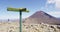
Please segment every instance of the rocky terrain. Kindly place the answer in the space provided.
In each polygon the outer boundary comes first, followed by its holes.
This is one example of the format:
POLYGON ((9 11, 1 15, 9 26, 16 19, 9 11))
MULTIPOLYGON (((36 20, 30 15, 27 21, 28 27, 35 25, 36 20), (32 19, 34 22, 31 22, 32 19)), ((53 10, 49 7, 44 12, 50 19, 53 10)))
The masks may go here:
MULTIPOLYGON (((39 24, 29 24, 23 23, 22 26, 22 32, 60 32, 60 25, 53 25, 41 23, 39 24)), ((19 32, 20 31, 19 28, 19 22, 3 22, 1 23, 0 24, 0 32, 19 32)))
POLYGON ((17 22, 0 22, 0 32, 19 32, 19 23, 17 22))
POLYGON ((40 23, 42 24, 23 24, 23 32, 60 32, 60 25, 52 25, 46 24, 40 23))
POLYGON ((38 11, 36 12, 30 16, 31 17, 26 18, 24 22, 27 23, 32 23, 36 24, 43 23, 51 24, 55 24, 59 25, 60 24, 60 20, 57 18, 52 16, 47 13, 46 13, 43 11, 38 11))
MULTIPOLYGON (((22 27, 22 32, 60 32, 60 20, 59 19, 52 16, 42 11, 39 11, 29 17, 23 20, 22 27)), ((5 22, 7 21, 3 22, 5 21, 1 22, 0 23, 0 32, 19 32, 20 31, 19 26, 20 28, 19 23, 19 21, 15 20, 17 21, 14 21, 10 20, 12 21, 8 20, 10 21, 5 22)))

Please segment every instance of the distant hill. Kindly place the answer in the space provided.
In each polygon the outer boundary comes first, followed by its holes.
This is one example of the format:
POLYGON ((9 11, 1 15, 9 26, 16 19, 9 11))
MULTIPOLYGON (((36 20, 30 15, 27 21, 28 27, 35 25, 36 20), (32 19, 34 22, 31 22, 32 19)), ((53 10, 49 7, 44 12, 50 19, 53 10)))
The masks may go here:
POLYGON ((27 23, 32 24, 30 23, 35 24, 43 23, 52 24, 60 24, 60 20, 55 17, 52 16, 42 11, 38 11, 36 12, 32 15, 30 17, 26 18, 24 23, 27 23))

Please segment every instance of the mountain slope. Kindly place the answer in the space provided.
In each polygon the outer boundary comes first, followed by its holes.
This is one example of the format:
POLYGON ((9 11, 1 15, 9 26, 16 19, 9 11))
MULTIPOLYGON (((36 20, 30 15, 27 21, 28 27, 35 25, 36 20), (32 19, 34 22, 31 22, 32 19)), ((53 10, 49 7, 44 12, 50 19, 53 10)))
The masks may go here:
POLYGON ((38 11, 26 19, 24 23, 28 23, 35 24, 43 23, 52 24, 60 24, 60 20, 59 20, 56 18, 42 11, 38 11))

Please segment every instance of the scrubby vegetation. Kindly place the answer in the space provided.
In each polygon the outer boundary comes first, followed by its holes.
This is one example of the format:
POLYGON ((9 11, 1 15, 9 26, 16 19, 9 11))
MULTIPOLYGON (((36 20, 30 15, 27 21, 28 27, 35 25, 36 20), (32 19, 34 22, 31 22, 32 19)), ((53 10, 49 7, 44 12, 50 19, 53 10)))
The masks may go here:
MULTIPOLYGON (((55 25, 43 24, 42 23, 38 24, 29 24, 23 23, 22 28, 23 30, 21 31, 26 32, 60 32, 60 25, 55 25)), ((7 22, 3 23, 4 22, 0 23, 0 32, 19 32, 19 22, 7 22)))

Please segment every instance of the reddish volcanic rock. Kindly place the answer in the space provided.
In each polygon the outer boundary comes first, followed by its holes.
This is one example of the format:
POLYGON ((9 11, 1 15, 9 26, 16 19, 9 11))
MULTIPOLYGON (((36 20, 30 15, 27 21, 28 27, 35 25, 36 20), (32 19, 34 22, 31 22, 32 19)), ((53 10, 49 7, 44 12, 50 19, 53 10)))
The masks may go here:
POLYGON ((38 11, 26 19, 24 23, 28 23, 31 24, 29 23, 34 24, 44 23, 51 24, 60 24, 60 20, 59 20, 56 18, 42 11, 38 11))

